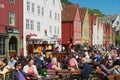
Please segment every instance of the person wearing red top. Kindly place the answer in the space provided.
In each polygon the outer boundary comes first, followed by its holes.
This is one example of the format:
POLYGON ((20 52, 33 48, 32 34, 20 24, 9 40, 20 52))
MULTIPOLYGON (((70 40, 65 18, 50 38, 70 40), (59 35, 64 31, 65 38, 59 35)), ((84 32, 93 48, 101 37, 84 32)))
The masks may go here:
POLYGON ((32 78, 37 78, 38 78, 38 72, 36 66, 35 67, 33 59, 29 59, 28 61, 28 65, 24 66, 23 69, 24 72, 30 75, 32 75, 32 77, 31 79, 27 79, 30 80, 36 80, 32 78))

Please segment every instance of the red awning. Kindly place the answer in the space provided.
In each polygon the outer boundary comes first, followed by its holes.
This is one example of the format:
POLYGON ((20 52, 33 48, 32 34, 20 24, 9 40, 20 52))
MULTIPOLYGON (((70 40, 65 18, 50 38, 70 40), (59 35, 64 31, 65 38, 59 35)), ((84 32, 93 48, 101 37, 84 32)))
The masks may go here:
POLYGON ((32 33, 34 34, 31 33, 27 35, 26 34, 26 39, 33 40, 42 40, 36 35, 38 34, 32 33))

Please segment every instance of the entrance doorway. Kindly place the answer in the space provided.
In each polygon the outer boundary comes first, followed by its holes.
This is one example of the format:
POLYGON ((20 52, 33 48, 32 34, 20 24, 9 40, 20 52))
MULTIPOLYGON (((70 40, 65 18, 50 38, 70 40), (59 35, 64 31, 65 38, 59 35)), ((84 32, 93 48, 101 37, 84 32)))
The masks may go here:
POLYGON ((12 56, 17 55, 17 53, 18 43, 17 45, 18 41, 17 38, 14 36, 12 36, 9 41, 9 55, 12 56))

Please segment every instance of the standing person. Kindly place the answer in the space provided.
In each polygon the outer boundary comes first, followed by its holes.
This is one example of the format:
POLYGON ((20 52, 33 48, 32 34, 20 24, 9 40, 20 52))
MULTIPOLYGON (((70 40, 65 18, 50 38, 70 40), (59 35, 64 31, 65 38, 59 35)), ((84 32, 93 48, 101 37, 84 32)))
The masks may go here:
POLYGON ((26 78, 29 79, 28 75, 25 73, 21 71, 21 67, 22 67, 20 62, 16 62, 14 66, 15 68, 12 72, 9 77, 9 80, 26 80, 26 78))
MULTIPOLYGON (((38 72, 36 66, 34 64, 34 60, 33 59, 29 59, 28 62, 28 64, 27 65, 23 67, 23 71, 27 74, 31 75, 36 78, 38 78, 38 72)), ((34 80, 32 79, 27 79, 30 80, 34 80)))
POLYGON ((66 54, 67 54, 69 59, 70 59, 71 49, 72 44, 69 44, 68 48, 66 52, 66 54))

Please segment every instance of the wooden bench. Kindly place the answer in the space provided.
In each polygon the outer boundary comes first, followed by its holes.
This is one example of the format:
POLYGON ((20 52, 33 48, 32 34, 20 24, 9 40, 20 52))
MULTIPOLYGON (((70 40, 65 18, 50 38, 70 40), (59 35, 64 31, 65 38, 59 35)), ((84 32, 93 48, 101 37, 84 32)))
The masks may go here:
MULTIPOLYGON (((108 80, 116 80, 115 77, 115 75, 109 75, 107 76, 108 80)), ((120 79, 119 78, 119 80, 120 80, 120 79)))
POLYGON ((2 74, 0 74, 0 80, 4 80, 4 75, 2 74))
POLYGON ((120 75, 115 75, 115 80, 120 80, 120 75))

